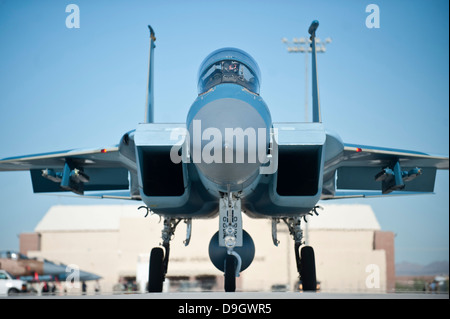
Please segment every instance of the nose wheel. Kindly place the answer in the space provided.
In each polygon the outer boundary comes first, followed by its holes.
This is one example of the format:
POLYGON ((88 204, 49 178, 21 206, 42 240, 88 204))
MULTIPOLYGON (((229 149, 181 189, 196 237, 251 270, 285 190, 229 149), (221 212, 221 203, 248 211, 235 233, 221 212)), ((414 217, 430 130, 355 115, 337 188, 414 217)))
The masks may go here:
POLYGON ((225 258, 224 279, 225 279, 224 286, 225 292, 235 292, 236 288, 236 275, 237 263, 236 258, 232 255, 227 255, 226 260, 225 258))

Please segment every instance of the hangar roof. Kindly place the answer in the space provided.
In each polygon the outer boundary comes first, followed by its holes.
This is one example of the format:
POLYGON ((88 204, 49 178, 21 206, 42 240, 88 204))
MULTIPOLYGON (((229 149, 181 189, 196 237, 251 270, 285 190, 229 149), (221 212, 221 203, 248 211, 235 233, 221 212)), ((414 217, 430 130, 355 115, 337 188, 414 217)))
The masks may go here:
MULTIPOLYGON (((146 213, 142 210, 138 211, 139 205, 130 205, 78 205, 68 206, 64 205, 52 206, 35 228, 35 232, 64 231, 112 231, 119 230, 120 222, 120 218, 143 218, 146 213)), ((319 204, 324 207, 323 211, 318 208, 319 216, 312 216, 308 217, 308 226, 309 230, 316 229, 343 230, 380 230, 381 228, 370 205, 350 204, 319 204)), ((303 219, 301 223, 305 226, 303 219)))
POLYGON ((35 228, 35 232, 56 231, 96 231, 119 230, 120 223, 120 219, 124 217, 144 217, 144 212, 136 209, 141 205, 75 205, 71 206, 67 205, 58 205, 51 207, 35 228))

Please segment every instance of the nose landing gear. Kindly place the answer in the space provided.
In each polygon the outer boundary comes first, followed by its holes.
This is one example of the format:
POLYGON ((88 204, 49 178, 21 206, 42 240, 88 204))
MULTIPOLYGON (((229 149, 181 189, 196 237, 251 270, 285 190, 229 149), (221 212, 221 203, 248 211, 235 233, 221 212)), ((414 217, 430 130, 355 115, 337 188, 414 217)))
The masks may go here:
POLYGON ((239 197, 234 195, 230 192, 222 197, 220 201, 219 216, 220 221, 219 232, 219 246, 227 248, 227 255, 224 262, 225 290, 227 292, 234 292, 236 289, 236 277, 238 277, 241 270, 242 260, 239 254, 233 249, 236 247, 243 247, 243 234, 241 208, 241 202, 239 197))

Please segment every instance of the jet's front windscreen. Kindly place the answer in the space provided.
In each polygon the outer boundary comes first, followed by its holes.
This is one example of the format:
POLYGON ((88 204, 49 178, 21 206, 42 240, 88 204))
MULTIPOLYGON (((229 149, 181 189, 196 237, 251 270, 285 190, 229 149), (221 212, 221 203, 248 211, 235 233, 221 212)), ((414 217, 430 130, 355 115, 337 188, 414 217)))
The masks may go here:
POLYGON ((245 52, 241 50, 233 48, 224 48, 215 51, 208 56, 203 62, 200 68, 198 84, 198 90, 199 94, 203 94, 215 86, 222 83, 234 83, 242 86, 254 93, 259 94, 260 76, 259 67, 252 57, 245 52))

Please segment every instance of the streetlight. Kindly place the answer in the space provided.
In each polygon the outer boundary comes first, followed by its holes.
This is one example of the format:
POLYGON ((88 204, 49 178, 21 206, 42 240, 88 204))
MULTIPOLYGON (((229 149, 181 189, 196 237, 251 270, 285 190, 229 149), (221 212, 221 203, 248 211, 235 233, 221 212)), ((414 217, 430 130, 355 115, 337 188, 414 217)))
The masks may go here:
MULTIPOLYGON (((282 42, 287 46, 287 51, 290 53, 305 53, 305 120, 307 123, 309 119, 308 112, 308 53, 312 53, 311 43, 313 42, 308 38, 300 37, 302 38, 293 38, 292 43, 286 38, 282 38, 282 42)), ((326 45, 331 43, 332 39, 329 37, 322 41, 318 38, 316 38, 316 52, 321 53, 326 53, 326 45)))

